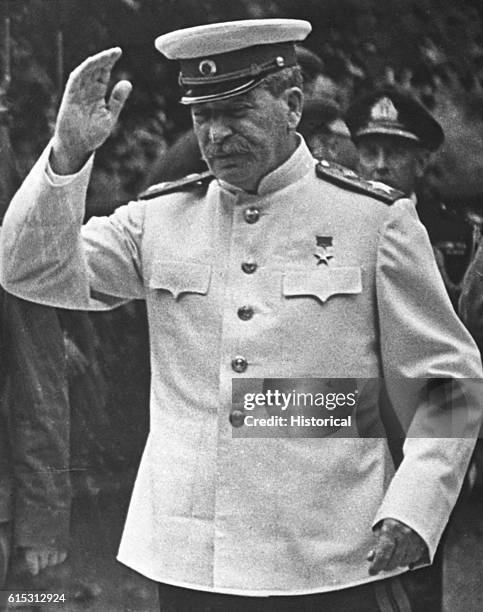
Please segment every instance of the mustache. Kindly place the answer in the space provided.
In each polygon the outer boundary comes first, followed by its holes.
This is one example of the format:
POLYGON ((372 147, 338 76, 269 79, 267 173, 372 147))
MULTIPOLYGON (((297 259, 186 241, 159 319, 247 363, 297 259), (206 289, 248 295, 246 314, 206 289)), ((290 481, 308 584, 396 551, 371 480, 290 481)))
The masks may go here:
POLYGON ((220 156, 239 154, 251 154, 251 148, 248 143, 241 141, 229 141, 231 142, 218 143, 207 143, 203 148, 203 156, 207 158, 214 158, 220 156))

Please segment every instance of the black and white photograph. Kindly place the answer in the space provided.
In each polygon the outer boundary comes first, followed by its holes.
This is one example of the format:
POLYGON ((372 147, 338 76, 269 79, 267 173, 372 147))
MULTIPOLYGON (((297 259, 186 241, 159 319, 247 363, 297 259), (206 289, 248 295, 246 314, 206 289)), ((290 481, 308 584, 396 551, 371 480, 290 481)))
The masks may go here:
POLYGON ((483 212, 483 2, 475 0, 0 0, 0 612, 480 612, 483 608, 483 212))

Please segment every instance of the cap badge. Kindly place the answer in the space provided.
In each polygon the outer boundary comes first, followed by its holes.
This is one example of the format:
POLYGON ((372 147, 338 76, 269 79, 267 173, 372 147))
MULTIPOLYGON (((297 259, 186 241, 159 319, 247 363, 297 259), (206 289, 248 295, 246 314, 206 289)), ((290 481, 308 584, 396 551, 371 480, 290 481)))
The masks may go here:
POLYGON ((317 260, 317 265, 324 264, 328 265, 330 259, 334 258, 333 247, 333 236, 316 236, 316 250, 314 256, 317 260))
POLYGON ((393 103, 391 99, 387 97, 383 97, 372 107, 371 112, 371 120, 376 121, 382 121, 397 122, 399 114, 393 103))
POLYGON ((217 66, 215 62, 212 60, 205 59, 200 62, 198 67, 199 71, 202 75, 207 77, 216 74, 217 70, 217 66))

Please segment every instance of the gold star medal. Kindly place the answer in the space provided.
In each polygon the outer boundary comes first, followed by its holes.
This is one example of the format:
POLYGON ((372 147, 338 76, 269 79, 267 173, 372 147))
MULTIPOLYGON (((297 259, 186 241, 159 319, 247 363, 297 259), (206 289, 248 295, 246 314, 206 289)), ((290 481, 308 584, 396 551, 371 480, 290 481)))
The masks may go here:
POLYGON ((316 250, 314 256, 317 260, 317 265, 323 264, 328 265, 330 260, 334 257, 333 248, 333 236, 316 236, 316 250))

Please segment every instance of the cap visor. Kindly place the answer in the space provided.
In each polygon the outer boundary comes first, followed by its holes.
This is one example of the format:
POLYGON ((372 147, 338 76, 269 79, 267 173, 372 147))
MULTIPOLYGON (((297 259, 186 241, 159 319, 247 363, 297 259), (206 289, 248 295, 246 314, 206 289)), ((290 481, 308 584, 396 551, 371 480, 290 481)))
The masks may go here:
POLYGON ((180 103, 184 105, 189 105, 224 100, 249 92, 261 84, 263 79, 251 79, 250 81, 229 89, 225 89, 217 92, 207 93, 198 92, 191 90, 181 97, 180 103))
POLYGON ((365 135, 369 135, 373 134, 397 136, 403 138, 411 140, 416 142, 420 142, 420 139, 416 135, 412 133, 398 128, 386 127, 379 126, 377 127, 370 127, 359 130, 355 135, 356 138, 358 138, 365 135))

